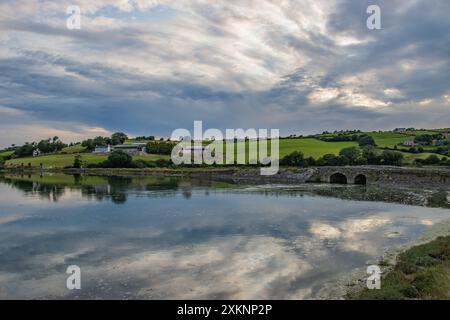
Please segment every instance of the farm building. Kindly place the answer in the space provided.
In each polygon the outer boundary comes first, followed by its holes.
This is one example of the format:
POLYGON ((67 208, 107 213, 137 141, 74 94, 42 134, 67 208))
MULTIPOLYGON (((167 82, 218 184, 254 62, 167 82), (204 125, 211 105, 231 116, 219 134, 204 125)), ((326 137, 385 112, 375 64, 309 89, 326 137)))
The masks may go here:
POLYGON ((38 148, 34 150, 32 155, 34 156, 32 157, 36 157, 40 155, 41 153, 41 152, 38 148))
POLYGON ((93 152, 93 153, 98 154, 108 153, 111 152, 111 148, 109 144, 108 146, 96 146, 94 151, 93 152))
POLYGON ((145 143, 131 143, 133 144, 128 144, 116 145, 112 147, 112 150, 120 150, 130 154, 136 154, 145 153, 145 149, 146 145, 145 143))
POLYGON ((415 141, 411 140, 410 141, 406 141, 402 142, 403 147, 404 146, 407 146, 412 147, 417 146, 417 143, 415 141))

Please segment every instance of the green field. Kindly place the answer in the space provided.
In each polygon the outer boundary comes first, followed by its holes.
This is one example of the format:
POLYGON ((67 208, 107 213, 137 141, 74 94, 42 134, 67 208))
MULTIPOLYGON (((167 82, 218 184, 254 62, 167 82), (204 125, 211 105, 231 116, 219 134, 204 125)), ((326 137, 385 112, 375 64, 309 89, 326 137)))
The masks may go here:
MULTIPOLYGON (((6 161, 6 166, 17 166, 22 164, 27 167, 29 163, 34 167, 38 167, 42 163, 44 167, 50 168, 63 167, 72 165, 74 161, 75 155, 67 154, 56 154, 52 155, 47 155, 35 157, 19 158, 13 159, 6 161)), ((88 163, 99 163, 107 159, 106 155, 86 154, 82 154, 82 160, 88 163)))
POLYGON ((11 151, 1 151, 0 154, 0 156, 8 156, 13 154, 15 152, 11 151))
MULTIPOLYGON (((313 138, 300 138, 296 139, 280 139, 280 158, 281 158, 295 151, 300 151, 307 157, 311 156, 316 159, 326 154, 333 154, 338 155, 343 148, 358 146, 358 142, 326 142, 313 138)), ((369 133, 375 140, 379 148, 378 150, 381 154, 384 150, 380 148, 387 147, 392 148, 401 142, 413 139, 415 137, 408 134, 385 132, 381 133, 369 133)), ((400 147, 398 151, 404 155, 404 164, 413 164, 415 159, 424 159, 432 155, 436 155, 440 158, 449 158, 445 156, 427 152, 418 154, 416 153, 402 152, 400 147)), ((248 141, 246 144, 246 150, 248 153, 248 141)))
POLYGON ((439 159, 446 158, 444 159, 448 159, 450 158, 446 156, 433 153, 422 153, 416 154, 412 153, 402 152, 402 153, 404 156, 404 162, 408 164, 412 164, 415 159, 425 159, 432 155, 436 155, 439 159))
MULTIPOLYGON (((281 158, 295 151, 301 151, 305 157, 311 157, 318 158, 326 154, 333 154, 338 155, 341 149, 359 145, 355 142, 326 142, 313 138, 299 138, 297 139, 279 139, 279 156, 281 158)), ((241 148, 245 144, 246 161, 249 162, 249 141, 234 143, 235 149, 235 159, 239 153, 238 148, 241 148)), ((271 144, 270 139, 267 143, 267 151, 270 156, 271 144)), ((226 145, 222 148, 217 146, 216 150, 223 149, 224 159, 226 152, 226 145)))
POLYGON ((379 147, 388 147, 392 148, 397 145, 405 141, 412 140, 414 139, 415 135, 411 135, 410 132, 408 133, 383 132, 377 132, 371 133, 373 132, 369 133, 366 133, 370 136, 372 136, 376 143, 379 147))
MULTIPOLYGON (((38 167, 42 163, 44 167, 49 168, 60 168, 73 165, 75 155, 69 154, 55 154, 53 155, 46 155, 37 157, 19 158, 14 159, 6 161, 6 166, 19 166, 22 164, 27 167, 30 162, 32 167, 38 167)), ((101 162, 107 159, 107 155, 93 154, 81 154, 82 160, 88 164, 96 164, 101 162)), ((164 158, 165 159, 169 158, 169 156, 157 155, 147 155, 143 156, 136 156, 132 158, 136 160, 138 159, 147 160, 155 160, 164 158)))
POLYGON ((326 154, 333 154, 338 155, 341 149, 354 146, 358 146, 357 142, 325 142, 317 139, 311 138, 303 138, 301 139, 284 139, 280 140, 280 157, 283 157, 295 151, 300 151, 307 157, 311 156, 317 159, 318 158, 326 154))

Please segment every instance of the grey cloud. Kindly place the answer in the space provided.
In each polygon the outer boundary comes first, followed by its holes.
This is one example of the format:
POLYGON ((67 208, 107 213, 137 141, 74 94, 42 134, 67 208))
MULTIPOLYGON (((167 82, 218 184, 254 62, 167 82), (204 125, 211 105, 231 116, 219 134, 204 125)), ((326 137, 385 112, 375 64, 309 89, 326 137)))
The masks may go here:
MULTIPOLYGON (((232 42, 240 32, 232 29, 234 23, 254 22, 235 4, 208 6, 202 9, 192 3, 188 17, 198 17, 194 25, 190 19, 178 20, 176 15, 159 30, 140 26, 101 31, 82 30, 75 32, 42 23, 22 21, 14 18, 1 24, 1 30, 12 38, 2 41, 11 53, 0 57, 0 105, 24 112, 23 121, 28 122, 47 120, 65 122, 71 121, 113 130, 123 130, 133 134, 155 134, 168 135, 176 127, 192 127, 192 120, 203 120, 211 127, 278 127, 286 134, 346 128, 374 129, 410 125, 434 127, 443 125, 450 120, 445 114, 435 118, 435 113, 444 113, 448 105, 441 104, 440 96, 450 93, 450 22, 446 17, 450 7, 449 2, 436 0, 410 2, 406 5, 401 1, 374 1, 382 7, 383 31, 371 31, 366 28, 366 8, 373 1, 359 1, 341 0, 326 19, 326 33, 317 29, 305 30, 299 35, 267 16, 267 25, 254 36, 264 35, 265 46, 271 50, 270 54, 260 51, 258 46, 234 47, 244 56, 275 76, 285 60, 278 60, 277 53, 291 52, 307 58, 309 62, 299 61, 301 65, 279 75, 278 81, 267 79, 272 85, 261 88, 260 84, 251 85, 257 78, 247 70, 241 71, 229 70, 232 65, 247 67, 226 52, 219 39, 232 42), (156 57, 171 73, 147 73, 127 65, 140 52, 156 57), (185 51, 170 42, 181 27, 198 36, 199 40, 185 51), (368 108, 363 102, 350 105, 345 101, 346 89, 389 105, 384 108, 368 108), (313 103, 309 96, 321 87, 339 90, 338 96, 328 101, 313 103), (35 45, 23 45, 23 39, 32 39, 36 42, 62 38, 69 42, 45 50, 35 45), (95 61, 108 52, 123 56, 122 63, 84 62, 83 54, 91 54, 95 61), (352 37, 363 42, 343 46, 336 40, 340 37, 352 37), (351 84, 345 82, 346 77, 370 74, 370 76, 351 84), (213 81, 204 67, 222 71, 213 81), (417 103, 423 99, 436 100, 425 108, 417 103), (192 69, 180 69, 179 63, 192 61, 192 69), (389 96, 383 89, 398 89, 399 95, 389 96), (72 51, 74 44, 81 46, 80 54, 72 51), (409 69, 402 67, 405 62, 413 63, 409 69), (176 28, 170 29, 172 22, 177 23, 176 28)), ((308 2, 292 1, 289 6, 279 10, 286 20, 298 26, 294 9, 300 10, 308 2)), ((324 10, 328 5, 318 1, 318 6, 324 10)), ((177 15, 187 14, 178 7, 177 15)), ((265 22, 262 16, 256 23, 265 22)), ((176 45, 182 45, 177 38, 176 45)))

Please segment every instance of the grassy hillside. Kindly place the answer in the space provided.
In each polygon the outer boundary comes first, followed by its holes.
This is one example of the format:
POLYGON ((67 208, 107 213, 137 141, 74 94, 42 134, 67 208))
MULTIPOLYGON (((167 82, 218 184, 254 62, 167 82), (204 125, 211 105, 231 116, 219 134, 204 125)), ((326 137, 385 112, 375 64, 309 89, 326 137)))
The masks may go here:
MULTIPOLYGON (((301 151, 305 157, 312 157, 316 159, 326 154, 331 154, 338 155, 343 148, 358 146, 358 143, 353 141, 335 142, 327 142, 320 140, 320 137, 330 137, 335 136, 339 133, 331 133, 323 135, 319 135, 315 137, 309 137, 286 139, 281 139, 279 143, 280 147, 280 159, 295 151, 301 151)), ((89 164, 94 164, 105 160, 107 156, 88 153, 84 154, 85 148, 80 145, 63 148, 62 154, 48 155, 32 158, 19 158, 10 160, 5 163, 8 165, 19 165, 22 163, 27 167, 29 162, 33 166, 38 166, 41 162, 46 167, 63 167, 73 165, 75 153, 82 153, 82 159, 89 164)), ((438 133, 439 132, 448 132, 450 129, 432 129, 428 130, 413 130, 402 132, 361 132, 357 134, 366 134, 374 138, 380 153, 386 148, 392 148, 397 147, 399 152, 408 148, 398 145, 402 142, 409 140, 413 140, 417 135, 438 133)), ((424 159, 433 154, 428 152, 417 154, 404 152, 404 164, 412 164, 415 159, 424 159)), ((133 157, 136 159, 153 160, 160 159, 169 159, 171 156, 153 155, 133 157)), ((237 146, 245 144, 245 148, 248 162, 248 149, 249 141, 235 143, 235 149, 237 152, 237 146)), ((124 143, 133 143, 137 141, 133 139, 129 139, 124 143)), ((10 151, 2 154, 7 155, 13 153, 10 151)), ((445 157, 441 155, 436 155, 440 158, 445 157)), ((203 144, 209 144, 205 140, 203 144)), ((269 153, 270 151, 270 140, 269 142, 269 153)), ((430 148, 425 148, 426 151, 430 148)), ((225 154, 225 147, 223 151, 225 154)))
POLYGON ((3 151, 1 152, 0 153, 0 157, 6 157, 11 155, 15 152, 11 151, 3 151))
POLYGON ((280 140, 280 157, 284 157, 286 155, 299 150, 307 157, 311 156, 315 158, 321 157, 326 154, 333 154, 338 155, 341 149, 354 146, 358 146, 357 142, 325 142, 317 139, 311 138, 305 138, 303 139, 284 139, 280 140))
MULTIPOLYGON (((8 160, 6 163, 7 166, 14 165, 19 165, 24 164, 24 166, 28 166, 28 163, 31 163, 31 166, 36 167, 41 163, 46 167, 63 167, 72 165, 74 161, 75 155, 67 154, 55 154, 53 155, 47 155, 35 157, 19 158, 8 160)), ((103 161, 106 159, 106 155, 84 154, 82 156, 82 160, 91 163, 98 163, 103 161)))
POLYGON ((373 133, 367 133, 368 135, 373 137, 376 143, 379 147, 388 147, 392 148, 400 143, 401 143, 408 140, 413 140, 415 136, 414 134, 408 133, 383 132, 377 132, 373 133))
POLYGON ((439 159, 444 158, 448 159, 450 158, 446 156, 433 153, 426 153, 428 152, 418 154, 403 152, 402 153, 404 156, 404 162, 407 163, 411 164, 416 159, 425 159, 429 157, 431 155, 436 155, 439 159))
MULTIPOLYGON (((301 151, 306 157, 310 157, 318 158, 326 154, 333 154, 338 155, 341 149, 348 147, 355 146, 359 145, 355 142, 326 142, 313 138, 299 138, 295 139, 281 139, 279 142, 279 154, 281 158, 295 151, 301 151)), ((235 155, 239 154, 238 153, 238 147, 240 147, 245 143, 245 149, 247 162, 249 159, 249 143, 247 140, 246 142, 239 142, 235 144, 235 155)), ((270 140, 268 143, 268 152, 270 155, 270 140)), ((226 151, 226 147, 223 147, 224 158, 226 151)))

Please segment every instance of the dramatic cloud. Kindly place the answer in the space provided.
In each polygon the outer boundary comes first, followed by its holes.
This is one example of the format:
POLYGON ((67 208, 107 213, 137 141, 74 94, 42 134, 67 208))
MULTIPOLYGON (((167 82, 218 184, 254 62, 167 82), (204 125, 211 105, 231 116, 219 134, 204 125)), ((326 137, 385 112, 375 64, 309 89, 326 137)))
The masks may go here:
POLYGON ((80 30, 66 29, 66 10, 72 1, 4 0, 0 4, 0 145, 47 137, 55 129, 67 140, 76 140, 94 131, 107 132, 122 130, 132 135, 151 134, 169 136, 173 129, 181 127, 191 128, 193 120, 203 120, 206 126, 219 128, 260 127, 280 128, 282 134, 303 133, 346 128, 383 129, 396 126, 443 127, 450 123, 450 37, 449 2, 442 0, 418 1, 383 0, 371 1, 340 0, 336 1, 313 0, 279 1, 128 0, 77 1, 82 13, 80 30), (382 30, 369 30, 366 26, 367 8, 371 3, 381 6, 382 30))

